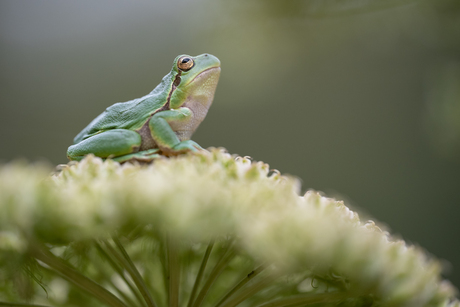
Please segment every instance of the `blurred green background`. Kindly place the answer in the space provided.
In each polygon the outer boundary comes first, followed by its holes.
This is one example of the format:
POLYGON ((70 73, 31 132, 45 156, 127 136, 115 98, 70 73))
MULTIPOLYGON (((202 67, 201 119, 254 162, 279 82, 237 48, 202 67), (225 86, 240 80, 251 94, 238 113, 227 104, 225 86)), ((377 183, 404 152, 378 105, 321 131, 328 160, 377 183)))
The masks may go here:
POLYGON ((204 147, 223 146, 231 152, 267 162, 272 167, 301 178, 304 190, 315 189, 345 201, 365 217, 371 216, 408 241, 422 246, 436 256, 446 260, 446 277, 460 287, 460 75, 460 0, 383 1, 315 0, 239 0, 125 1, 1 0, 0 5, 0 88, 0 161, 5 162, 22 157, 32 160, 47 160, 54 164, 66 162, 66 150, 75 135, 110 104, 139 97, 150 92, 170 69, 174 57, 183 53, 195 55, 207 52, 218 56, 222 63, 222 73, 213 106, 193 138, 204 147))

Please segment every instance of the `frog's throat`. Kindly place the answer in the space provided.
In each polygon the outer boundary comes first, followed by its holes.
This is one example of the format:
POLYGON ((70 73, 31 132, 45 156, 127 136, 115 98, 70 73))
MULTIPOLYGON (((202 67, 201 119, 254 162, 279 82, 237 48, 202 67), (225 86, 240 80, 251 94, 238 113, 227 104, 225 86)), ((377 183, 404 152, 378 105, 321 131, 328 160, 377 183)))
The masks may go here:
POLYGON ((209 68, 208 68, 197 75, 191 80, 186 84, 189 85, 196 82, 198 80, 204 78, 212 77, 213 74, 217 73, 217 80, 220 74, 220 66, 214 66, 209 68))
POLYGON ((221 71, 220 67, 212 67, 205 70, 199 74, 191 81, 187 87, 189 93, 186 101, 193 101, 199 103, 207 109, 212 102, 217 85, 221 71))

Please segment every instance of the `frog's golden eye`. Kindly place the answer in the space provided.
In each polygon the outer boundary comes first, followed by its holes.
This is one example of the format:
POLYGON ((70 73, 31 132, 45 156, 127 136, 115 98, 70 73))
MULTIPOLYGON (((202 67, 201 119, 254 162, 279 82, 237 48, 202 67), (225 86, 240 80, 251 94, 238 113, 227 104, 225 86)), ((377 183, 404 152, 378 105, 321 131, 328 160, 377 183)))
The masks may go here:
POLYGON ((179 59, 177 63, 178 68, 183 71, 187 71, 191 69, 194 65, 194 61, 191 57, 185 56, 184 56, 180 58, 179 59))

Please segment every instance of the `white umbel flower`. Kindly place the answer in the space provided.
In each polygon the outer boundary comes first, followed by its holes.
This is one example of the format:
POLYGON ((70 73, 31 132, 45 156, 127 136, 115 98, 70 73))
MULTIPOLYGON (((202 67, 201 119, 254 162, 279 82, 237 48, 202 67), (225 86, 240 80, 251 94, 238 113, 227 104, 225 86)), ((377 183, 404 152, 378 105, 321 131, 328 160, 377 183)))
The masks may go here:
POLYGON ((420 249, 394 239, 371 221, 364 222, 341 202, 324 197, 311 191, 299 197, 300 184, 296 179, 280 175, 278 171, 270 172, 268 164, 233 156, 219 149, 213 151, 155 160, 152 165, 120 164, 90 156, 78 163, 71 163, 59 173, 49 178, 47 168, 17 164, 3 166, 0 172, 0 285, 0 301, 23 302, 53 306, 182 306, 186 307, 215 306, 221 307, 240 306, 460 306, 454 295, 454 288, 440 277, 441 265, 420 249))

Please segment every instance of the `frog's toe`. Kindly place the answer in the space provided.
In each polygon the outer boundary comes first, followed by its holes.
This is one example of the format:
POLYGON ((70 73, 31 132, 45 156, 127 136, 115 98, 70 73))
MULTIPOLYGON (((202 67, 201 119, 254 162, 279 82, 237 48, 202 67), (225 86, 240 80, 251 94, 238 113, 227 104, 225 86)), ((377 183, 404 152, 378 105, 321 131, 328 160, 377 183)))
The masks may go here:
POLYGON ((195 142, 190 140, 191 141, 186 141, 190 143, 187 144, 192 148, 196 150, 194 151, 203 150, 204 150, 200 145, 195 142))
POLYGON ((139 152, 138 153, 138 154, 142 154, 144 156, 150 156, 157 155, 158 157, 159 149, 157 148, 153 149, 151 149, 139 152))
POLYGON ((158 158, 160 157, 159 150, 160 149, 149 149, 151 150, 147 150, 136 153, 134 157, 133 158, 139 161, 148 162, 152 161, 153 159, 158 158))
POLYGON ((151 149, 143 151, 142 151, 135 153, 117 157, 113 158, 113 160, 122 163, 129 161, 134 161, 143 162, 147 163, 152 161, 157 158, 162 157, 159 153, 159 149, 151 149))
POLYGON ((189 140, 185 141, 183 141, 175 146, 174 146, 173 150, 177 152, 182 152, 191 151, 196 152, 204 149, 200 146, 200 145, 193 141, 189 140))

